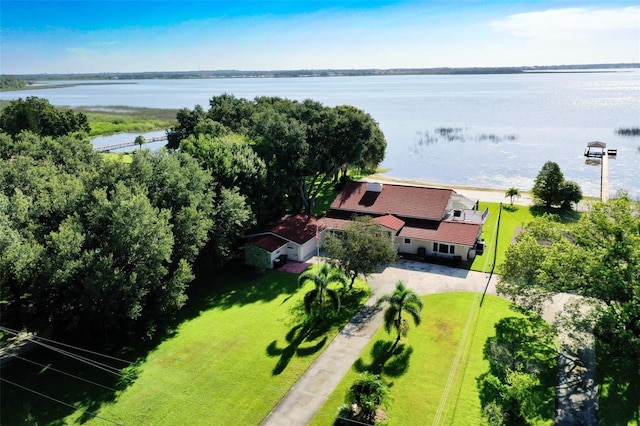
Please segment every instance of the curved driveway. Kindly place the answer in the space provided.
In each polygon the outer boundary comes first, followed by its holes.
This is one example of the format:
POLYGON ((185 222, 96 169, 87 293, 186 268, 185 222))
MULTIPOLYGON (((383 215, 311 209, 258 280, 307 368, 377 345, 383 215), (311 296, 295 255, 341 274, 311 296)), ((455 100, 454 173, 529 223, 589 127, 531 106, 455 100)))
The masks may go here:
POLYGON ((488 284, 489 274, 412 261, 402 261, 379 273, 373 274, 367 279, 373 293, 362 309, 334 339, 306 372, 265 419, 261 425, 281 425, 285 426, 309 424, 315 415, 360 355, 362 351, 382 324, 383 318, 381 311, 375 308, 375 303, 380 296, 393 291, 397 281, 401 280, 411 289, 420 295, 457 291, 472 292, 485 292, 495 295, 495 274, 488 284))

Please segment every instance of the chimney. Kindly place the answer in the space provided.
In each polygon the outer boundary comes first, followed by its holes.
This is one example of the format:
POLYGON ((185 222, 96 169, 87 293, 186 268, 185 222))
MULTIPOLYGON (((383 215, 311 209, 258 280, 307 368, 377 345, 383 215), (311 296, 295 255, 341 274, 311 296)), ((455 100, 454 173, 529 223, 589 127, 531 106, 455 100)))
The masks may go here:
POLYGON ((382 192, 383 186, 383 184, 381 183, 374 182, 370 182, 368 183, 367 184, 366 191, 369 192, 373 192, 378 193, 382 192))

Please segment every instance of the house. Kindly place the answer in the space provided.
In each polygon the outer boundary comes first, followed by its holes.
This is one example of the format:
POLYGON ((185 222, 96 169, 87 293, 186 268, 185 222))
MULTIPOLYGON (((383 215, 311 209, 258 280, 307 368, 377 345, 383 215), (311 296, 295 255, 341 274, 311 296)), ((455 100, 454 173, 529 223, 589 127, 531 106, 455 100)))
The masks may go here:
POLYGON ((250 245, 259 249, 258 258, 254 262, 266 268, 272 268, 287 260, 304 261, 315 255, 318 248, 319 238, 318 218, 300 213, 296 215, 286 215, 273 227, 265 232, 246 236, 250 245))
POLYGON ((488 209, 482 212, 478 211, 478 203, 463 196, 450 189, 362 182, 348 182, 332 203, 326 217, 319 220, 320 227, 324 229, 344 229, 344 222, 355 216, 370 216, 384 228, 390 232, 400 253, 422 257, 433 256, 448 257, 463 260, 471 260, 482 246, 480 242, 482 227, 488 217, 488 209))
POLYGON ((488 209, 483 212, 478 211, 478 204, 450 189, 446 189, 364 182, 348 182, 333 202, 327 215, 319 219, 303 214, 285 216, 277 225, 265 232, 248 236, 250 245, 259 249, 260 264, 269 268, 276 266, 283 260, 304 261, 316 254, 323 232, 345 230, 354 216, 370 216, 373 222, 380 225, 383 233, 395 243, 400 253, 424 258, 434 256, 471 261, 481 245, 480 240, 483 225, 488 215, 488 209))

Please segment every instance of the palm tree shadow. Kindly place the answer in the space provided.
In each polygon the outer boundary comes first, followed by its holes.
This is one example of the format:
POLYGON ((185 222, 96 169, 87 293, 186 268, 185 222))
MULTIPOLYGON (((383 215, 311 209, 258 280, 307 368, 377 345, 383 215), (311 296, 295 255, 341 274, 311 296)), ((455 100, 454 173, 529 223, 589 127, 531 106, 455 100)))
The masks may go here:
POLYGON ((394 346, 394 342, 389 341, 378 340, 374 344, 371 350, 371 355, 372 359, 371 363, 367 364, 360 357, 354 364, 354 369, 359 372, 367 371, 377 375, 384 374, 390 377, 398 377, 404 374, 408 370, 410 358, 413 351, 413 347, 400 344, 394 346))
POLYGON ((326 336, 309 346, 301 347, 302 343, 306 340, 314 341, 318 334, 314 332, 314 326, 306 323, 302 323, 295 326, 286 334, 285 339, 288 343, 287 347, 282 348, 278 346, 278 341, 275 340, 269 344, 266 350, 269 357, 279 357, 278 361, 272 371, 272 375, 278 375, 283 372, 295 354, 301 357, 312 355, 322 349, 325 345, 327 340, 326 336))

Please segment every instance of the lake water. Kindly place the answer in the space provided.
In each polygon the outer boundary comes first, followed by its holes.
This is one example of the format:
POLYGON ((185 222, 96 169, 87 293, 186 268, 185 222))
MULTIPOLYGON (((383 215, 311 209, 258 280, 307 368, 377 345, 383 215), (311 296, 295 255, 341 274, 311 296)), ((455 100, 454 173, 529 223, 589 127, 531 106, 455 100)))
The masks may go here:
POLYGON ((440 184, 463 185, 505 189, 512 186, 529 191, 537 174, 546 160, 558 163, 566 179, 577 181, 585 195, 599 196, 600 167, 585 165, 583 153, 588 142, 598 140, 618 150, 618 159, 609 162, 611 195, 621 188, 635 198, 640 198, 640 138, 618 136, 615 129, 640 127, 640 69, 612 72, 556 73, 533 73, 506 75, 446 75, 260 79, 154 80, 126 81, 133 84, 99 85, 0 93, 0 100, 37 95, 56 105, 77 106, 109 106, 120 105, 163 108, 192 108, 198 103, 207 109, 210 97, 224 93, 250 99, 259 96, 276 96, 300 100, 311 98, 329 106, 348 104, 363 109, 377 120, 388 141, 387 156, 382 164, 387 176, 440 184))

